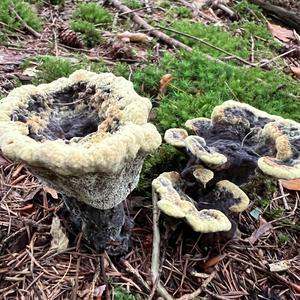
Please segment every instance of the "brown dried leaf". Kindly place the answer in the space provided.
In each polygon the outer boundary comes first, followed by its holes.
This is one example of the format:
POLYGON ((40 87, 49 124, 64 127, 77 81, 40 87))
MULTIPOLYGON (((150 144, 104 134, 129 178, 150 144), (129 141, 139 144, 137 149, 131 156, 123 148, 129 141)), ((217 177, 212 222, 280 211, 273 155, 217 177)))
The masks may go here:
POLYGON ((160 81, 159 96, 160 96, 164 95, 168 86, 169 86, 171 82, 174 78, 171 74, 166 74, 164 75, 163 75, 160 81))
POLYGON ((268 27, 274 37, 284 42, 291 42, 289 41, 296 39, 292 30, 286 28, 279 25, 273 24, 269 22, 268 23, 268 27))
POLYGON ((225 255, 217 255, 219 256, 215 256, 210 258, 204 263, 202 267, 204 268, 202 269, 206 269, 210 267, 214 266, 224 259, 225 255))
POLYGON ((289 190, 291 190, 300 191, 300 178, 298 179, 284 180, 280 180, 281 185, 285 188, 289 190))
POLYGON ((149 43, 150 42, 152 38, 147 35, 143 33, 132 33, 127 31, 122 33, 117 34, 117 37, 123 41, 126 42, 147 43, 149 43))
POLYGON ((300 78, 300 67, 291 67, 290 66, 291 70, 296 77, 300 78))
POLYGON ((268 233, 272 230, 273 226, 268 222, 264 223, 261 223, 261 224, 258 229, 253 232, 252 235, 246 240, 250 243, 253 244, 262 236, 268 233))
POLYGON ((51 247, 50 249, 56 249, 58 253, 59 252, 66 250, 68 247, 69 241, 64 231, 64 229, 61 225, 60 221, 58 217, 54 216, 52 220, 51 228, 50 232, 52 236, 51 247))

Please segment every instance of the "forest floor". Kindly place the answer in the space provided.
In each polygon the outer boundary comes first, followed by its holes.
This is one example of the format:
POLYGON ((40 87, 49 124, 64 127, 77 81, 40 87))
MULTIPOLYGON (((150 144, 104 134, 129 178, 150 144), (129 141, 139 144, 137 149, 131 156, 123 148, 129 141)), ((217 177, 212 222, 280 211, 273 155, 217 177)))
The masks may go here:
MULTIPOLYGON (((23 84, 37 84, 52 81, 82 68, 97 72, 109 71, 131 80, 139 93, 152 99, 154 108, 150 118, 157 126, 162 134, 168 128, 181 126, 185 120, 199 116, 208 116, 214 106, 230 99, 245 101, 269 112, 300 121, 300 38, 296 31, 275 20, 247 1, 213 1, 215 5, 200 6, 206 1, 181 1, 127 0, 122 2, 131 9, 127 12, 117 5, 118 1, 96 2, 104 11, 79 6, 90 1, 54 0, 58 5, 45 1, 0 1, 0 98, 5 97, 12 89, 23 84), (142 28, 141 19, 154 28, 142 28), (130 36, 127 32, 140 34, 130 36), (161 32, 169 36, 162 38, 161 32), (134 14, 140 18, 131 18, 134 14)), ((159 282, 151 283, 151 259, 153 239, 152 207, 150 181, 164 171, 173 169, 174 152, 165 145, 146 161, 139 188, 127 200, 128 214, 135 224, 132 233, 130 253, 122 257, 110 257, 106 254, 98 254, 82 240, 82 235, 73 228, 59 195, 28 172, 23 164, 15 164, 0 154, 0 299, 159 299, 156 289, 159 282), (61 253, 51 248, 51 223, 56 215, 60 219, 62 228, 68 233, 69 247, 61 253)), ((237 233, 230 239, 217 234, 198 236, 183 224, 175 225, 162 215, 160 220, 161 246, 160 281, 172 299, 300 299, 300 193, 300 182, 293 185, 269 178, 258 179, 248 192, 251 203, 248 209, 239 216, 237 233)), ((299 8, 291 4, 290 10, 299 8)))

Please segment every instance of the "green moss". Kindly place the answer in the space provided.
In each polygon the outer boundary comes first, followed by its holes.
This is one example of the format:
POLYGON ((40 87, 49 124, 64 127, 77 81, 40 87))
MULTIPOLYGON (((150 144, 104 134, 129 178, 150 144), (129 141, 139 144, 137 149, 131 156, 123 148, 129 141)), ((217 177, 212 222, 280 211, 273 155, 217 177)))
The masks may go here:
POLYGON ((95 25, 99 25, 100 24, 104 26, 109 26, 111 23, 113 18, 111 13, 108 10, 101 6, 95 3, 84 3, 78 5, 75 10, 73 17, 74 20, 80 20, 88 22, 95 25))
POLYGON ((171 2, 167 0, 160 0, 159 2, 158 0, 158 5, 159 7, 167 9, 171 7, 171 2))
POLYGON ((122 1, 124 4, 125 5, 131 9, 138 9, 143 7, 142 3, 140 2, 142 1, 136 0, 124 0, 122 1))
POLYGON ((243 1, 239 1, 233 8, 235 12, 239 15, 240 19, 251 21, 256 21, 256 22, 260 20, 265 20, 265 18, 260 7, 254 4, 250 3, 246 0, 241 0, 243 1))
POLYGON ((131 294, 124 289, 119 287, 118 287, 114 289, 114 299, 117 300, 137 300, 141 298, 139 297, 134 296, 136 295, 131 294))
POLYGON ((166 14, 168 18, 180 18, 182 19, 187 18, 191 18, 192 16, 192 10, 186 7, 182 6, 177 7, 176 5, 168 10, 167 14, 166 14))
POLYGON ((194 51, 190 53, 184 52, 178 52, 176 55, 167 53, 163 56, 160 68, 150 65, 145 68, 141 68, 132 74, 132 80, 135 84, 136 88, 148 96, 156 96, 158 92, 159 82, 162 75, 168 73, 172 73, 174 79, 169 87, 165 96, 161 99, 158 111, 158 124, 161 130, 176 126, 182 126, 187 119, 201 116, 209 117, 213 108, 217 105, 229 99, 233 99, 248 103, 262 110, 299 121, 300 117, 299 113, 300 105, 300 101, 295 101, 295 97, 300 97, 300 86, 289 77, 276 71, 264 71, 258 68, 239 68, 231 66, 227 64, 222 64, 207 60, 199 51, 194 51))
POLYGON ((151 190, 151 184, 152 180, 159 176, 160 173, 168 171, 172 171, 177 169, 186 162, 186 157, 174 147, 166 144, 162 144, 160 148, 154 153, 148 156, 145 161, 143 167, 139 183, 138 190, 148 191, 150 196, 151 190))
POLYGON ((50 0, 50 2, 52 5, 56 5, 63 6, 65 4, 65 0, 50 0))
POLYGON ((23 29, 21 22, 17 20, 16 16, 10 11, 9 6, 10 8, 10 3, 13 3, 14 8, 16 11, 24 21, 27 24, 35 30, 37 31, 41 31, 42 27, 42 23, 41 19, 37 16, 37 14, 34 10, 33 6, 26 2, 21 0, 1 0, 0 3, 0 21, 8 25, 9 27, 17 29, 23 29))
POLYGON ((290 235, 291 234, 280 232, 277 236, 279 246, 282 246, 290 242, 292 239, 290 235))
POLYGON ((255 175, 249 182, 249 183, 243 185, 243 189, 246 194, 248 195, 251 200, 255 202, 255 205, 262 209, 264 209, 270 204, 272 197, 272 196, 277 190, 277 180, 262 174, 255 174, 255 175))
POLYGON ((78 5, 75 10, 70 23, 71 28, 75 31, 81 33, 81 36, 87 47, 93 47, 102 42, 101 31, 96 27, 99 25, 104 28, 108 27, 111 23, 113 18, 111 13, 106 9, 99 5, 95 3, 84 3, 78 5))
MULTIPOLYGON (((176 21, 170 27, 180 32, 186 33, 195 37, 200 38, 204 40, 233 54, 246 58, 249 56, 249 51, 251 48, 249 42, 241 37, 235 36, 228 32, 225 32, 222 28, 210 25, 205 25, 199 22, 197 23, 191 23, 190 20, 182 20, 176 21)), ((190 46, 196 48, 204 53, 217 57, 221 57, 228 56, 228 54, 225 54, 188 37, 185 37, 179 34, 170 34, 185 44, 190 46)))
POLYGON ((270 221, 275 220, 279 218, 283 217, 285 210, 282 208, 278 208, 274 209, 271 209, 266 211, 264 215, 265 216, 267 221, 270 221))
MULTIPOLYGON (((59 78, 68 76, 76 70, 81 69, 86 69, 98 73, 103 72, 107 72, 107 70, 104 63, 100 61, 101 62, 91 62, 81 57, 72 61, 54 57, 50 56, 46 56, 42 57, 37 57, 36 60, 39 64, 38 71, 38 77, 34 79, 33 83, 35 84, 46 83, 50 82, 59 78)), ((31 62, 27 61, 21 66, 24 68, 31 62)))
POLYGON ((76 32, 79 32, 83 41, 87 47, 92 47, 100 43, 101 43, 102 40, 100 32, 94 25, 86 21, 82 21, 81 20, 77 21, 71 21, 70 24, 71 28, 76 32))

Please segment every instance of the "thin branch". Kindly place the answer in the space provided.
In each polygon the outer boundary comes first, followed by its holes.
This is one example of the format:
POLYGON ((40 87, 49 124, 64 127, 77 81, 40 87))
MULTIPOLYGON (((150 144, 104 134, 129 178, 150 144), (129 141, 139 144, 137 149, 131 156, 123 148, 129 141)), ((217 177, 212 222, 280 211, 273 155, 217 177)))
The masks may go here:
POLYGON ((117 9, 123 14, 125 13, 129 15, 133 21, 141 27, 149 31, 150 34, 155 37, 159 39, 165 43, 171 46, 178 48, 181 48, 189 51, 193 50, 190 47, 174 39, 163 33, 147 23, 146 21, 137 14, 130 9, 119 1, 117 0, 108 0, 109 3, 117 9))
POLYGON ((25 22, 17 12, 13 6, 12 2, 10 8, 10 10, 11 10, 14 15, 15 13, 16 18, 21 22, 23 27, 30 33, 37 38, 41 38, 41 34, 36 31, 25 22))
POLYGON ((244 63, 253 67, 257 66, 256 65, 246 60, 241 57, 231 53, 223 49, 213 45, 210 43, 200 38, 193 36, 189 34, 185 33, 169 28, 159 25, 157 25, 158 28, 175 33, 192 39, 202 43, 214 49, 224 53, 231 56, 244 63))
POLYGON ((157 205, 158 197, 153 187, 152 192, 153 216, 153 247, 151 265, 152 281, 154 286, 157 285, 157 291, 164 299, 169 300, 173 300, 173 298, 159 281, 159 276, 160 254, 160 241, 159 220, 159 210, 157 205))

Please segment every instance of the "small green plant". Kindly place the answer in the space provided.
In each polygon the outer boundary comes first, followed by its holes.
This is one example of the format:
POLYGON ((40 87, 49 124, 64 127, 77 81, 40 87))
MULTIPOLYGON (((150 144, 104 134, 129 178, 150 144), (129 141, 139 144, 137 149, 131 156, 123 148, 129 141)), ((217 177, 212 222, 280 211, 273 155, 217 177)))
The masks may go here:
POLYGON ((24 21, 24 22, 37 31, 41 31, 42 27, 42 20, 38 17, 31 4, 22 0, 0 0, 0 21, 12 28, 18 29, 22 29, 22 23, 17 19, 16 15, 13 11, 13 8, 17 13, 24 21))
POLYGON ((65 2, 65 0, 50 0, 50 3, 53 5, 64 6, 65 2))
POLYGON ((182 6, 178 7, 173 7, 168 10, 167 15, 168 17, 173 18, 181 18, 179 19, 191 18, 192 16, 192 10, 186 7, 182 6))
POLYGON ((162 0, 158 2, 158 6, 160 6, 162 8, 169 9, 171 6, 171 2, 167 0, 162 0))
POLYGON ((94 25, 98 25, 100 24, 104 26, 104 27, 109 26, 113 19, 112 15, 108 10, 101 6, 95 3, 82 3, 84 4, 79 4, 76 8, 73 17, 73 19, 78 20, 80 20, 88 22, 94 25))
POLYGON ((268 221, 269 221, 275 220, 283 216, 284 214, 284 209, 282 208, 275 208, 273 209, 268 210, 265 212, 265 216, 268 221))
POLYGON ((142 3, 138 0, 123 0, 122 2, 128 7, 131 9, 138 9, 143 7, 142 3))
POLYGON ((112 21, 112 14, 106 9, 99 5, 95 3, 82 3, 84 4, 79 4, 76 8, 70 23, 71 28, 75 31, 81 33, 82 38, 85 43, 87 47, 92 47, 102 42, 101 35, 101 31, 96 26, 100 26, 104 28, 110 25, 112 21))
POLYGON ((137 300, 141 298, 137 297, 136 297, 132 294, 131 294, 124 289, 125 288, 118 287, 114 289, 114 299, 117 300, 137 300))
POLYGON ((86 21, 78 20, 80 21, 71 21, 70 24, 71 28, 76 32, 80 32, 82 39, 87 47, 92 47, 100 43, 102 40, 100 32, 94 25, 86 21))
POLYGON ((239 15, 240 19, 242 19, 250 21, 254 21, 265 20, 265 18, 263 14, 261 9, 257 5, 250 3, 246 0, 241 0, 243 1, 239 1, 233 8, 235 12, 239 15))
POLYGON ((287 233, 280 232, 277 236, 278 242, 280 246, 282 246, 290 242, 291 240, 291 236, 287 233))
MULTIPOLYGON (((37 78, 35 78, 33 82, 34 84, 47 83, 62 77, 67 77, 76 70, 81 69, 86 69, 98 73, 107 71, 105 64, 101 61, 92 63, 85 58, 79 57, 73 61, 63 59, 50 56, 45 56, 41 57, 37 57, 35 60, 39 63, 38 72, 39 70, 37 78)), ((27 60, 21 66, 24 70, 32 61, 27 60)))

